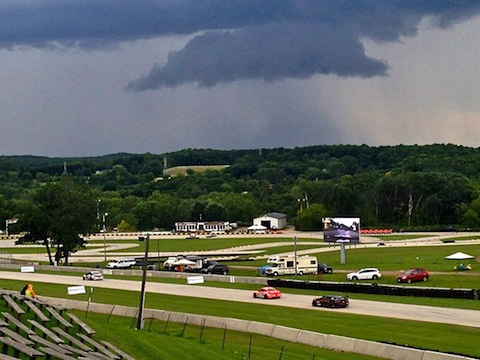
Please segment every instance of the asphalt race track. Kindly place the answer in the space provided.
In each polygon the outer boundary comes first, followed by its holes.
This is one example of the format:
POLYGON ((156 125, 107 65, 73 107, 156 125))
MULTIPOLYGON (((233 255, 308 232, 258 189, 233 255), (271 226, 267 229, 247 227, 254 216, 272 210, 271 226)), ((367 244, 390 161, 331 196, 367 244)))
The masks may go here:
MULTIPOLYGON (((344 309, 333 309, 315 308, 311 306, 312 295, 283 294, 281 299, 266 300, 253 298, 252 291, 209 287, 200 285, 186 285, 150 282, 147 278, 146 292, 174 295, 186 297, 193 297, 251 303, 259 303, 267 305, 309 309, 313 311, 332 311, 363 315, 385 317, 437 323, 443 323, 480 328, 480 311, 403 304, 351 299, 349 307, 344 309)), ((4 279, 17 280, 28 282, 37 282, 61 284, 68 286, 76 286, 80 285, 116 289, 122 289, 134 291, 140 291, 141 285, 140 281, 105 279, 101 281, 84 281, 81 276, 67 276, 32 273, 10 272, 0 271, 0 278, 4 279)))

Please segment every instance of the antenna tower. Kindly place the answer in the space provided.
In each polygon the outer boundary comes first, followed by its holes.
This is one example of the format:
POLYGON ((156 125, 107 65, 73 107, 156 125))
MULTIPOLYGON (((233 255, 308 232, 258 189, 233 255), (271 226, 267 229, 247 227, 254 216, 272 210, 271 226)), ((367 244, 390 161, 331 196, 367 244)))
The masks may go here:
POLYGON ((164 177, 167 176, 167 172, 168 166, 167 159, 168 158, 164 157, 163 162, 163 175, 164 177))

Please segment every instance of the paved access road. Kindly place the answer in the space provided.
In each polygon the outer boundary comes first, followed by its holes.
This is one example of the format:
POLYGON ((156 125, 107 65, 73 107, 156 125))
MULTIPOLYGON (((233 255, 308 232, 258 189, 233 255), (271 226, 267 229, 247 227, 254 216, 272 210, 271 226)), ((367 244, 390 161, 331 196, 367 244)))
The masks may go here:
MULTIPOLYGON (((272 306, 280 306, 309 309, 313 311, 331 311, 355 314, 413 320, 418 321, 452 324, 480 328, 480 311, 403 304, 351 299, 349 308, 343 309, 334 309, 312 308, 311 303, 313 297, 309 295, 285 294, 281 299, 267 300, 253 298, 252 291, 233 289, 216 288, 198 285, 186 285, 150 282, 146 281, 146 292, 183 296, 252 303, 259 303, 272 306)), ((82 280, 81 276, 65 276, 34 273, 8 272, 0 271, 0 278, 4 279, 19 280, 26 282, 40 282, 60 284, 67 286, 74 286, 83 285, 87 286, 140 291, 141 287, 140 281, 109 279, 95 282, 82 280)))

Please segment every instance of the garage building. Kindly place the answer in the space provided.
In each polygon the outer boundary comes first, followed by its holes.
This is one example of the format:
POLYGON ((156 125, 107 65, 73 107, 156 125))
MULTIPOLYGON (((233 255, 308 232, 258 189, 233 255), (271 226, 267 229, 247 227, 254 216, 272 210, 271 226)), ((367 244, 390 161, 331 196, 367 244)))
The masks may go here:
POLYGON ((276 212, 272 212, 272 213, 265 214, 264 216, 258 217, 253 220, 253 225, 260 226, 264 226, 268 229, 282 229, 286 227, 287 225, 287 217, 285 214, 276 212))

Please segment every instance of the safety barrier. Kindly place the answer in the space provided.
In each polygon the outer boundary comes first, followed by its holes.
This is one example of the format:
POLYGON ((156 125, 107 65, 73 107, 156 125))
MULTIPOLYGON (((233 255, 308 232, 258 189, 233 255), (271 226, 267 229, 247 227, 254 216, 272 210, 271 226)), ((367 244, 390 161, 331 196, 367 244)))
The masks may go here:
POLYGON ((437 288, 416 287, 404 286, 383 285, 375 283, 371 284, 325 282, 315 281, 284 280, 278 279, 268 279, 268 286, 303 289, 336 291, 350 293, 360 293, 385 295, 404 296, 429 297, 438 298, 449 298, 472 299, 478 300, 480 296, 480 289, 459 289, 437 288))

